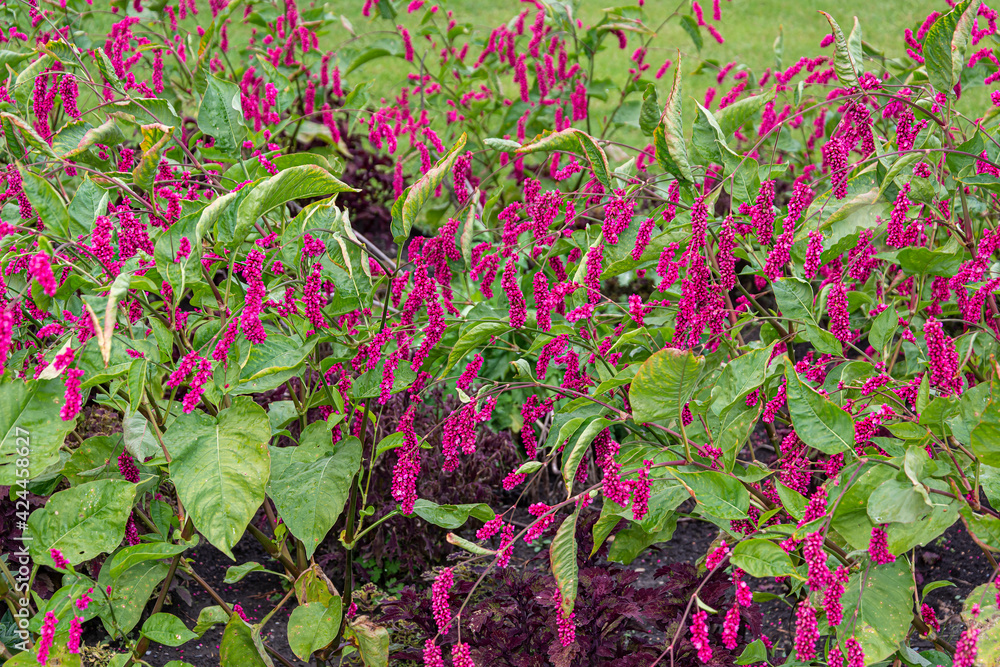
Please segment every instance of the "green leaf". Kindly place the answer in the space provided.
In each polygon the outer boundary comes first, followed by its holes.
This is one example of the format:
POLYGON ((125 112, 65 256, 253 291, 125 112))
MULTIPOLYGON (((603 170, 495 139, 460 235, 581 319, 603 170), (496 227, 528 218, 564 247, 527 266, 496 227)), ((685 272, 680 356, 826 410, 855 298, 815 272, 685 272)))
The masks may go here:
POLYGON ((465 331, 454 345, 449 355, 447 364, 445 368, 445 373, 470 352, 475 349, 494 336, 498 336, 510 330, 510 326, 503 322, 481 322, 472 326, 465 331))
POLYGON ((748 665, 756 663, 763 663, 767 662, 767 650, 762 640, 757 639, 746 646, 736 662, 737 665, 748 665))
POLYGON ((150 542, 127 547, 117 552, 109 561, 109 574, 112 579, 117 579, 126 571, 137 564, 151 560, 159 560, 171 557, 182 553, 187 549, 195 544, 196 542, 176 544, 165 542, 150 542))
POLYGON ((170 466, 171 479, 183 504, 198 530, 221 551, 233 559, 231 548, 242 537, 248 523, 263 502, 270 464, 267 446, 271 433, 266 413, 248 397, 237 397, 229 408, 212 417, 200 411, 182 415, 173 422, 163 438, 172 459, 170 466))
POLYGON ((131 512, 136 486, 128 481, 106 479, 87 483, 61 491, 51 496, 45 506, 33 512, 28 520, 28 531, 32 539, 29 545, 33 560, 38 564, 55 566, 49 551, 57 548, 71 564, 76 565, 101 554, 114 550, 124 538, 126 522, 131 512))
POLYGON ((669 469, 670 473, 685 484, 702 510, 721 519, 745 519, 750 502, 749 492, 739 480, 732 476, 717 471, 685 472, 669 469))
POLYGON ((172 614, 162 612, 151 615, 144 623, 140 633, 155 642, 166 646, 177 647, 199 636, 187 628, 181 620, 172 614))
POLYGON ((67 141, 60 142, 58 136, 53 143, 53 148, 59 152, 59 156, 63 159, 73 159, 89 150, 93 146, 98 143, 109 146, 121 144, 125 139, 122 129, 122 124, 118 117, 110 117, 98 127, 90 127, 77 139, 71 142, 67 141))
POLYGON ((827 19, 830 24, 834 38, 835 49, 834 66, 837 77, 841 84, 846 87, 853 87, 858 85, 858 77, 864 72, 861 54, 861 31, 855 16, 855 27, 850 40, 846 39, 842 30, 832 16, 825 12, 820 11, 827 19))
POLYGON ((64 236, 68 234, 70 223, 70 217, 66 205, 54 187, 45 179, 26 169, 22 169, 22 184, 25 195, 31 203, 35 213, 40 216, 47 229, 58 235, 64 236))
POLYGON ((313 652, 325 647, 335 639, 340 627, 342 615, 342 602, 340 596, 334 596, 328 605, 317 602, 308 603, 297 607, 292 611, 287 624, 287 638, 292 652, 302 660, 308 662, 313 652))
POLYGON ((576 150, 580 148, 580 143, 577 136, 580 131, 576 128, 571 127, 557 132, 545 131, 525 143, 514 151, 520 155, 543 151, 561 151, 576 150))
POLYGON ((655 353, 641 365, 632 383, 629 398, 632 408, 634 420, 639 423, 658 422, 668 425, 679 420, 683 406, 690 401, 705 362, 703 357, 697 357, 689 351, 683 351, 672 348, 664 348, 655 353))
POLYGON ((899 557, 894 563, 885 565, 873 565, 852 575, 842 598, 844 620, 856 618, 854 622, 846 622, 839 627, 838 639, 841 643, 852 634, 860 643, 864 652, 866 664, 874 664, 891 656, 906 637, 913 615, 914 584, 910 566, 905 558, 899 557))
POLYGON ((561 610, 566 618, 574 610, 578 587, 578 575, 576 529, 579 507, 578 507, 562 521, 550 545, 550 563, 552 572, 561 595, 561 610))
POLYGON ((475 555, 492 555, 496 553, 495 551, 482 547, 453 533, 449 533, 445 536, 447 542, 456 546, 475 555))
POLYGON ((446 154, 415 183, 408 187, 396 201, 392 208, 391 231, 396 243, 400 245, 407 240, 421 208, 426 201, 432 197, 435 191, 447 175, 452 173, 454 163, 464 148, 468 137, 464 132, 450 151, 446 154))
POLYGON ((770 91, 761 94, 743 98, 724 108, 718 110, 713 114, 725 140, 735 133, 735 131, 754 118, 769 101, 774 98, 774 92, 770 91))
POLYGON ((802 382, 795 370, 789 364, 785 368, 787 401, 794 428, 799 437, 808 445, 831 456, 854 447, 854 422, 849 414, 802 382))
POLYGON ((770 540, 755 538, 740 542, 734 548, 730 558, 733 565, 746 571, 750 576, 763 578, 764 577, 795 576, 796 572, 789 556, 782 548, 770 540))
POLYGON ((209 606, 201 609, 198 615, 197 622, 194 628, 194 632, 199 635, 203 635, 207 630, 218 624, 224 624, 228 622, 229 616, 221 606, 209 606))
POLYGON ((896 259, 901 267, 908 273, 919 275, 926 275, 950 277, 957 273, 964 259, 961 253, 930 249, 923 247, 906 247, 899 251, 896 259))
POLYGON ((242 142, 248 134, 241 110, 239 86, 234 83, 220 79, 214 76, 207 76, 206 81, 207 86, 198 111, 197 123, 200 130, 206 134, 215 138, 215 147, 221 151, 237 156, 242 149, 242 142))
MULTIPOLYGON (((561 469, 565 487, 568 495, 572 495, 572 488, 578 468, 591 443, 599 433, 609 426, 613 420, 601 417, 590 422, 578 438, 567 447, 564 451, 561 469)), ((558 440, 560 444, 564 440, 558 440)))
POLYGON ((969 448, 984 464, 995 467, 1000 465, 1000 450, 995 446, 1000 439, 1000 407, 997 403, 1000 398, 1000 382, 994 380, 986 391, 986 385, 978 385, 983 388, 978 391, 974 389, 963 393, 959 405, 960 418, 968 429, 969 438, 959 438, 966 442, 969 448))
POLYGON ((911 523, 921 520, 929 513, 933 506, 928 504, 910 480, 902 481, 895 479, 885 480, 871 495, 868 502, 868 513, 873 523, 880 524, 896 522, 901 523, 911 523))
POLYGON ((712 411, 720 415, 722 411, 747 395, 763 383, 766 373, 768 361, 773 351, 773 344, 763 348, 750 351, 730 361, 723 370, 712 391, 713 398, 712 411))
POLYGON ((803 518, 808 501, 802 494, 778 481, 775 485, 777 489, 783 507, 791 516, 799 520, 803 518))
POLYGON ((350 490, 350 485, 360 466, 362 451, 360 440, 351 436, 333 444, 331 432, 324 422, 314 422, 305 428, 298 447, 271 447, 271 477, 266 491, 274 501, 279 514, 292 534, 303 542, 307 559, 311 556, 341 515, 350 490))
POLYGON ((577 135, 584 153, 588 159, 595 178, 598 180, 608 193, 613 190, 610 177, 610 169, 607 156, 604 151, 589 134, 578 130, 577 135))
POLYGON ((898 327, 898 314, 894 306, 890 306, 876 317, 868 336, 870 345, 883 356, 886 356, 888 352, 888 346, 892 341, 894 335, 898 327))
POLYGON ((274 667, 270 658, 267 654, 260 638, 258 629, 250 626, 234 613, 230 618, 225 628, 219 648, 220 656, 220 667, 274 667))
MULTIPOLYGON (((364 667, 388 667, 388 656, 390 639, 388 631, 383 627, 372 623, 367 616, 360 616, 350 622, 344 636, 352 640, 357 645, 364 667)), ((390 3, 381 3, 388 6, 390 3)))
POLYGON ((959 81, 965 62, 973 22, 979 7, 979 2, 974 3, 970 0, 963 0, 948 13, 938 18, 929 28, 925 37, 923 52, 928 80, 937 91, 952 94, 952 90, 959 81))
POLYGON ((164 150, 172 138, 173 128, 158 124, 141 125, 140 129, 143 138, 140 146, 142 153, 132 172, 133 181, 140 189, 150 191, 156 177, 164 150))
POLYGON ((122 573, 118 578, 111 578, 109 572, 110 568, 106 565, 102 567, 98 582, 101 587, 111 586, 111 607, 102 611, 101 616, 105 628, 112 637, 117 636, 116 625, 127 634, 137 625, 152 592, 166 576, 169 570, 168 565, 162 561, 150 560, 138 564, 122 573))
POLYGON ((249 394, 269 391, 278 387, 300 372, 301 366, 306 357, 310 354, 317 343, 314 336, 304 343, 298 336, 288 336, 277 334, 270 334, 264 342, 253 345, 240 373, 240 379, 228 392, 233 395, 249 394))
POLYGON ((860 475, 855 482, 845 489, 836 509, 830 526, 841 535, 853 549, 867 549, 874 525, 868 516, 867 507, 868 500, 873 491, 883 482, 895 476, 895 470, 884 465, 874 465, 860 475))
POLYGON ((28 99, 31 92, 35 85, 35 81, 52 63, 54 59, 48 55, 43 55, 35 60, 19 73, 14 82, 11 93, 14 98, 23 105, 27 105, 28 99))
POLYGON ((656 128, 660 121, 660 108, 656 89, 653 84, 648 84, 644 92, 639 117, 639 127, 644 136, 652 136, 656 128))
POLYGON ((671 512, 658 531, 648 532, 639 524, 632 524, 627 528, 618 532, 610 546, 608 554, 608 560, 627 565, 634 561, 636 557, 651 545, 670 541, 676 528, 677 515, 671 512))
POLYGON ((803 320, 807 322, 816 322, 812 312, 814 296, 811 285, 806 281, 796 278, 783 278, 772 282, 772 289, 780 311, 782 315, 787 318, 803 320))
POLYGON ((656 158, 661 168, 683 181, 692 182, 694 179, 689 162, 683 128, 681 91, 682 79, 681 71, 682 59, 678 50, 674 71, 673 83, 658 124, 654 131, 653 138, 656 158))
POLYGON ((21 380, 7 381, 0 385, 0 431, 3 435, 0 444, 0 485, 9 486, 15 484, 18 471, 23 469, 16 465, 17 459, 25 457, 23 452, 28 451, 28 479, 36 477, 59 460, 58 452, 66 437, 75 425, 74 421, 62 421, 59 412, 64 399, 65 388, 60 378, 50 380, 27 381, 21 380))
POLYGON ((414 505, 414 513, 430 523, 449 530, 454 530, 464 525, 470 515, 483 522, 493 519, 495 515, 493 511, 488 505, 481 503, 454 505, 440 505, 424 499, 418 499, 414 505))
POLYGON ((251 572, 260 571, 266 571, 263 565, 252 561, 229 567, 226 572, 223 583, 227 584, 231 584, 239 582, 251 572))
POLYGON ((333 176, 325 169, 317 165, 307 164, 289 168, 253 186, 249 193, 239 206, 233 236, 235 243, 240 243, 258 219, 273 209, 295 199, 326 196, 342 192, 357 191, 333 176))

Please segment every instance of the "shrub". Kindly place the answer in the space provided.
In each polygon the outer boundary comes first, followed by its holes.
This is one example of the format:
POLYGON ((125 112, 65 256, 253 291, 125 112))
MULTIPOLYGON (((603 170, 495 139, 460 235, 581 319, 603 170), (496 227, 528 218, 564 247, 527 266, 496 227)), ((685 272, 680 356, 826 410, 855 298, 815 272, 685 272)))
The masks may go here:
MULTIPOLYGON (((98 625, 139 661, 151 643, 181 644, 222 623, 222 665, 291 664, 258 636, 263 625, 296 597, 286 629, 298 658, 388 664, 390 639, 386 626, 355 607, 355 563, 370 538, 412 516, 450 531, 445 541, 470 555, 458 571, 435 582, 437 600, 454 586, 482 610, 510 601, 493 616, 433 603, 430 626, 422 596, 406 591, 395 618, 412 620, 425 664, 488 664, 509 658, 524 624, 535 630, 522 653, 560 663, 645 655, 656 642, 642 632, 595 635, 607 591, 641 599, 625 570, 587 564, 577 528, 593 512, 592 541, 621 563, 671 536, 682 504, 721 531, 701 570, 675 566, 666 575, 686 602, 648 601, 635 624, 665 632, 657 662, 758 663, 777 658, 743 619, 753 602, 747 578, 779 578, 796 613, 795 659, 800 664, 972 664, 994 655, 995 575, 968 596, 958 644, 945 641, 925 596, 937 583, 916 590, 909 553, 959 521, 989 555, 1000 548, 996 447, 997 233, 998 118, 983 89, 999 80, 993 9, 967 0, 912 27, 897 51, 883 54, 830 16, 824 54, 761 73, 688 54, 653 63, 643 7, 614 7, 585 27, 571 3, 539 1, 486 34, 460 16, 426 3, 404 2, 366 0, 362 15, 383 21, 366 36, 324 7, 211 1, 209 8, 114 0, 111 15, 70 0, 65 7, 6 5, 0 114, 3 135, 3 308, 0 312, 0 484, 9 486, 28 556, 15 554, 3 571, 3 594, 22 627, 11 663, 77 660, 83 624, 98 625), (185 554, 202 537, 228 556, 247 531, 279 562, 287 596, 254 625, 200 578, 185 554), (450 473, 479 455, 505 464, 485 502, 457 493, 447 505, 420 496, 431 486, 443 501, 450 473), (217 600, 193 630, 161 608, 179 568, 217 600), (505 573, 516 541, 552 531, 548 573, 505 573), (528 479, 558 469, 566 499, 530 505, 526 528, 512 521, 528 479), (382 57, 403 66, 386 101, 375 103, 357 68, 382 57), (685 123, 682 69, 711 73, 725 94, 710 90, 685 123), (337 584, 312 560, 337 522, 339 550, 337 584), (26 594, 41 567, 58 573, 61 587, 49 598, 26 594), (83 430, 83 408, 120 420, 121 434, 83 430), (610 81, 593 74, 617 49, 633 53, 610 81), (517 433, 518 461, 491 435, 487 427, 517 433), (318 48, 334 28, 353 34, 336 52, 318 48), (758 456, 750 434, 761 424, 774 455, 758 456), (372 237, 356 233, 347 201, 371 227, 372 237), (274 532, 250 523, 263 506, 274 532), (29 491, 50 497, 32 512, 29 491), (391 485, 376 479, 391 464, 391 485)), ((696 1, 672 14, 701 50, 705 33, 721 43, 721 3, 708 13, 696 1)), ((240 562, 226 578, 237 582, 256 566, 240 562)))

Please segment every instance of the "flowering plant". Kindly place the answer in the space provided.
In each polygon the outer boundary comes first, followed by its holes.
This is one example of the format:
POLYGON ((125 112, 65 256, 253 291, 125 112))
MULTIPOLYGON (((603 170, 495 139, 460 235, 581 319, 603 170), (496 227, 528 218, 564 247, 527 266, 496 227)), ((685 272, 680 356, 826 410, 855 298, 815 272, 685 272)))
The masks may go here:
MULTIPOLYGON (((558 665, 588 664, 574 627, 581 573, 576 529, 583 513, 600 511, 591 533, 595 550, 613 535, 611 558, 628 563, 650 545, 671 539, 680 512, 717 525, 721 533, 684 605, 671 605, 658 663, 757 663, 778 658, 750 619, 753 577, 777 577, 796 606, 795 661, 822 664, 987 664, 997 649, 995 575, 967 599, 967 626, 956 646, 945 640, 906 555, 960 521, 989 557, 1000 548, 996 386, 998 201, 997 109, 958 110, 999 78, 995 12, 982 1, 964 0, 905 33, 905 54, 885 55, 827 15, 826 54, 758 75, 742 64, 699 62, 728 92, 709 91, 685 124, 682 71, 696 55, 649 63, 654 37, 641 6, 612 8, 586 28, 570 2, 542 0, 485 34, 435 4, 367 0, 362 14, 393 26, 364 35, 323 7, 214 1, 198 20, 196 3, 117 2, 103 43, 85 30, 109 17, 73 0, 56 9, 29 2, 4 6, 7 79, 0 92, 3 145, 3 307, 0 313, 0 481, 20 501, 31 491, 50 496, 44 507, 18 515, 33 566, 58 571, 62 587, 43 600, 4 564, 2 592, 16 618, 30 617, 19 650, 33 660, 78 664, 82 625, 97 618, 130 651, 116 663, 141 662, 151 641, 174 646, 223 622, 222 665, 293 664, 261 639, 260 630, 295 596, 286 632, 297 658, 325 662, 349 654, 367 665, 387 665, 390 636, 355 606, 354 552, 380 523, 405 515, 456 531, 447 540, 483 569, 508 567, 516 541, 550 536, 552 659, 558 665), (513 521, 514 506, 439 505, 417 496, 421 475, 452 476, 489 424, 518 431, 523 457, 501 482, 506 491, 522 492, 531 478, 558 471, 566 499, 529 505, 526 528, 513 521), (200 536, 227 555, 247 531, 280 563, 288 595, 259 622, 204 582, 184 555, 200 536), (380 176, 349 182, 358 126, 373 154, 391 156, 393 194, 382 239, 354 228, 347 202, 380 176), (217 601, 193 630, 161 609, 179 568, 217 601), (424 467, 429 432, 415 428, 423 401, 443 387, 458 403, 440 423, 441 470, 424 467), (350 84, 364 64, 388 58, 406 63, 405 79, 388 102, 370 103, 371 82, 350 84), (615 47, 632 50, 631 67, 614 82, 594 78, 594 63, 615 47), (345 570, 331 577, 311 559, 331 533, 344 554, 345 570), (88 409, 115 414, 121 434, 82 437, 88 409), (372 493, 372 472, 383 457, 394 461, 390 497, 372 493), (352 36, 332 51, 319 46, 336 25, 352 36), (95 578, 79 566, 106 554, 95 578), (732 582, 732 600, 714 588, 720 577, 732 582), (754 429, 766 430, 768 445, 753 447, 754 429), (922 636, 936 648, 919 653, 911 646, 922 636), (250 522, 263 507, 267 532, 250 522)), ((489 656, 467 639, 477 625, 452 591, 455 573, 446 569, 432 587, 434 627, 425 627, 423 662, 467 667, 489 656)), ((696 1, 672 14, 702 48, 702 31, 722 42, 720 1, 709 14, 696 1)), ((227 577, 236 582, 255 568, 238 563, 227 577)))

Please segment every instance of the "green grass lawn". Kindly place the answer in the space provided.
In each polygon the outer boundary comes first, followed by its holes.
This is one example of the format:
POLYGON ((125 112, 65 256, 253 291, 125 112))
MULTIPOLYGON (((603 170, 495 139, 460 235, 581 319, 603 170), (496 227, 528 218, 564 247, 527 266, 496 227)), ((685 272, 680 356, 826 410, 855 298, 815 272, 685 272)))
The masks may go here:
MULTIPOLYGON (((774 45, 779 32, 783 37, 782 67, 788 67, 802 57, 833 53, 832 47, 821 50, 818 43, 831 29, 819 10, 829 11, 846 32, 850 31, 855 15, 860 22, 865 42, 891 56, 903 56, 903 33, 905 28, 916 29, 931 10, 948 10, 944 0, 917 0, 910 2, 877 2, 857 0, 737 0, 722 3, 722 20, 719 28, 726 41, 721 46, 703 30, 704 46, 699 52, 675 15, 663 24, 679 6, 671 0, 646 0, 647 26, 658 31, 651 44, 648 59, 654 70, 668 57, 675 61, 678 48, 685 61, 685 117, 689 126, 695 110, 693 99, 703 101, 707 87, 716 85, 713 67, 694 73, 701 59, 723 64, 734 61, 748 65, 757 76, 776 65, 774 45)), ((529 5, 513 1, 448 0, 439 3, 443 9, 453 10, 457 20, 471 22, 485 34, 529 5)), ((376 98, 393 95, 396 84, 411 65, 400 59, 382 58, 356 70, 352 83, 357 83, 359 76, 374 80, 373 92, 376 98)), ((619 50, 613 39, 605 42, 608 50, 599 56, 595 79, 609 78, 619 86, 625 82, 632 52, 639 42, 634 34, 627 49, 619 50)), ((362 2, 355 2, 344 12, 359 34, 374 30, 382 31, 390 28, 386 21, 365 19, 360 12, 362 2)), ((605 8, 615 4, 606 0, 583 0, 578 14, 585 26, 598 22, 605 8)), ((346 29, 337 27, 320 43, 324 49, 336 49, 350 36, 346 29)), ((983 108, 987 94, 981 89, 971 92, 964 106, 983 108)), ((609 103, 595 102, 592 109, 599 118, 612 111, 618 95, 614 95, 609 103)), ((637 131, 618 132, 617 138, 634 143, 645 142, 637 131)), ((398 17, 402 24, 415 29, 423 12, 398 17)), ((657 83, 661 101, 669 88, 672 71, 657 83)), ((702 0, 707 15, 711 15, 711 0, 702 0)), ((733 82, 730 78, 719 92, 720 97, 733 82)), ((386 36, 384 32, 361 40, 386 36)), ((682 13, 689 11, 686 3, 682 3, 682 13)))
MULTIPOLYGON (((716 86, 714 65, 697 72, 698 64, 704 60, 722 64, 732 61, 748 65, 756 76, 776 66, 775 39, 781 33, 783 40, 782 68, 788 67, 803 56, 832 55, 834 48, 819 49, 819 42, 831 29, 819 10, 829 11, 848 33, 856 16, 860 22, 866 43, 892 57, 904 56, 903 31, 907 28, 916 29, 931 10, 947 11, 945 0, 923 0, 879 2, 868 0, 735 0, 722 2, 722 20, 718 28, 727 41, 720 45, 703 30, 703 47, 699 52, 677 18, 690 10, 687 2, 677 3, 672 0, 646 0, 646 25, 658 31, 651 43, 648 59, 654 72, 667 57, 675 61, 678 49, 684 58, 685 125, 689 128, 695 109, 694 100, 703 101, 707 87, 716 86)), ((385 20, 362 17, 362 0, 335 0, 325 4, 330 16, 343 15, 353 27, 357 37, 338 21, 333 21, 319 43, 322 50, 361 49, 377 40, 396 37, 394 26, 385 20)), ((471 22, 483 35, 527 8, 533 13, 532 5, 512 0, 439 0, 439 21, 445 21, 444 10, 451 10, 459 22, 471 22)), ((347 78, 350 86, 370 79, 373 100, 394 98, 407 72, 416 70, 401 58, 379 58, 360 67, 347 78)), ((599 55, 595 79, 609 79, 618 87, 626 82, 634 48, 640 44, 637 35, 631 35, 629 46, 621 51, 613 39, 605 40, 605 52, 599 55)), ((586 27, 599 21, 605 8, 615 5, 612 0, 581 0, 577 14, 586 27)), ((988 91, 983 87, 968 91, 958 108, 974 116, 989 107, 988 91)), ((619 96, 614 92, 607 103, 596 99, 592 104, 592 118, 601 119, 613 111, 619 96)), ((245 44, 251 27, 236 18, 230 28, 231 43, 245 44)), ((629 127, 616 133, 615 139, 644 146, 646 139, 629 127)), ((406 15, 404 2, 397 21, 416 31, 424 12, 406 15)), ((672 77, 672 71, 657 83, 660 99, 664 100, 672 77)), ((701 0, 707 16, 711 14, 711 0, 701 0)), ((514 87, 507 76, 505 94, 513 95, 514 87)), ((730 78, 719 92, 719 98, 734 83, 730 78)), ((415 40, 418 51, 425 48, 425 40, 415 40)), ((199 18, 210 16, 206 6, 199 18)), ((183 24, 193 30, 192 18, 183 24)))

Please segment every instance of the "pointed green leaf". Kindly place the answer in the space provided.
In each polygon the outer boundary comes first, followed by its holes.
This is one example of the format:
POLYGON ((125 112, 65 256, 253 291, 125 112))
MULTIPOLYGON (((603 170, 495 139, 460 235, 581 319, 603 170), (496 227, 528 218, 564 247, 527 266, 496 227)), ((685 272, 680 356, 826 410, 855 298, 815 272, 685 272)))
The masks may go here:
POLYGON ((787 401, 795 431, 806 444, 827 454, 833 455, 854 448, 854 422, 849 414, 801 381, 794 369, 789 364, 785 369, 787 401))
POLYGON ((249 193, 239 206, 233 237, 237 243, 241 242, 258 218, 275 208, 295 199, 324 196, 355 190, 330 174, 327 170, 317 165, 307 164, 286 169, 271 177, 253 186, 249 193))
POLYGON ((152 615, 143 624, 141 634, 154 642, 167 646, 177 647, 199 636, 187 628, 181 620, 172 614, 160 612, 152 615))
POLYGON ((292 612, 287 623, 287 634, 289 645, 293 653, 302 660, 308 662, 312 653, 328 645, 335 639, 340 627, 342 614, 342 602, 340 596, 334 596, 328 604, 313 602, 298 606, 292 612))
POLYGON ((454 163, 464 148, 468 137, 463 133, 449 152, 445 155, 415 183, 407 188, 396 201, 392 208, 391 232, 397 244, 402 244, 408 238, 413 225, 421 208, 426 201, 432 197, 435 191, 447 175, 452 173, 454 163))
POLYGON ((656 158, 661 168, 682 180, 690 182, 694 180, 688 157, 683 128, 681 90, 681 57, 678 51, 674 72, 673 83, 658 124, 653 135, 656 158))
POLYGON ((236 84, 209 75, 206 80, 207 85, 199 108, 197 120, 198 126, 204 133, 215 138, 215 147, 221 151, 237 156, 242 148, 242 141, 247 135, 240 103, 240 89, 236 84))
POLYGON ((54 562, 50 554, 50 549, 58 549, 71 564, 76 565, 101 554, 114 550, 124 538, 125 525, 131 512, 136 486, 124 480, 105 479, 79 485, 59 492, 50 497, 45 507, 34 511, 28 519, 29 547, 35 563, 54 567, 54 562))
POLYGON ((267 487, 268 494, 274 501, 279 514, 292 534, 303 542, 307 558, 311 557, 319 543, 324 539, 342 512, 350 490, 350 485, 360 465, 362 452, 358 438, 350 437, 333 444, 331 432, 323 422, 315 422, 307 426, 297 447, 271 447, 271 477, 267 487))
POLYGON ((220 661, 220 667, 274 667, 273 663, 264 648, 259 635, 259 629, 250 626, 234 613, 230 618, 225 628, 219 649, 220 661))
POLYGON ((561 607, 564 617, 568 616, 573 610, 577 596, 578 584, 577 544, 575 536, 579 507, 562 521, 550 545, 550 563, 552 572, 561 595, 561 607))
POLYGON ((248 523, 263 502, 270 464, 267 446, 271 433, 267 416, 263 409, 247 397, 237 397, 230 408, 223 410, 214 418, 198 410, 178 417, 166 432, 163 439, 171 456, 170 474, 182 503, 199 531, 216 547, 233 559, 231 548, 242 537, 248 523))
POLYGON ((952 94, 952 89, 959 82, 964 65, 973 23, 980 3, 964 0, 953 7, 951 11, 937 19, 928 30, 924 40, 923 52, 928 80, 937 91, 952 94))
POLYGON ((36 477, 58 460, 58 452, 65 438, 74 427, 74 421, 63 422, 60 416, 60 409, 63 403, 65 391, 63 381, 59 378, 50 380, 26 381, 22 380, 8 381, 0 385, 0 463, 0 485, 11 486, 17 478, 16 460, 23 457, 24 450, 29 450, 27 471, 30 479, 36 477))
POLYGON ((837 77, 841 84, 847 87, 853 87, 858 85, 858 78, 863 71, 861 56, 860 30, 857 26, 857 21, 855 17, 855 24, 858 38, 854 39, 855 32, 852 32, 852 39, 849 43, 838 23, 830 14, 820 11, 827 19, 831 27, 834 38, 835 49, 834 66, 837 77))
POLYGON ((629 395, 634 420, 639 423, 656 422, 666 425, 678 420, 685 404, 689 402, 705 362, 703 357, 697 357, 689 351, 683 351, 672 348, 664 348, 654 354, 641 365, 632 383, 629 395))
POLYGON ((746 571, 750 576, 763 578, 796 575, 795 569, 788 554, 780 546, 769 540, 756 538, 742 541, 735 546, 730 558, 733 565, 746 571))

